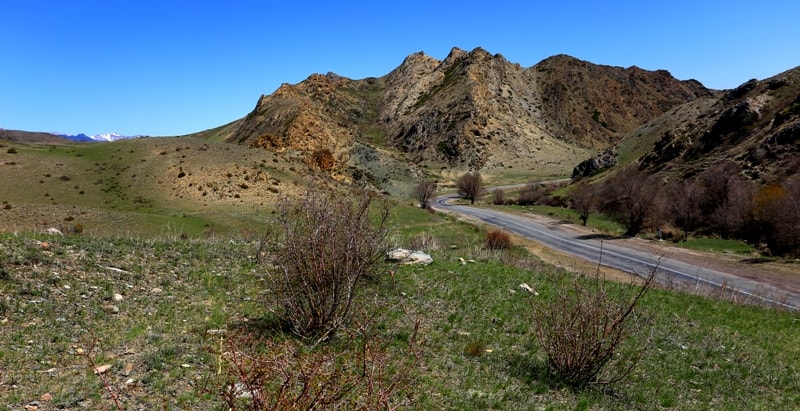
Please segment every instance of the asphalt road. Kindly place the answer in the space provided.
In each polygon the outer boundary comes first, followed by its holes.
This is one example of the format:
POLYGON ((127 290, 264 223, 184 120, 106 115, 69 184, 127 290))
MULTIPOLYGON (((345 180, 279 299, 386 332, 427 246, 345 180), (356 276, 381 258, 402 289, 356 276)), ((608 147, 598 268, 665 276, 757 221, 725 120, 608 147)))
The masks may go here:
POLYGON ((523 216, 492 210, 450 203, 459 196, 453 194, 437 197, 434 202, 434 207, 442 211, 456 213, 479 220, 540 243, 545 246, 591 262, 645 277, 655 270, 656 280, 662 284, 667 284, 689 290, 693 289, 722 291, 759 304, 775 306, 794 311, 800 311, 800 296, 778 288, 723 272, 696 266, 675 259, 657 255, 626 247, 604 236, 580 235, 571 230, 560 229, 558 224, 543 224, 523 216))

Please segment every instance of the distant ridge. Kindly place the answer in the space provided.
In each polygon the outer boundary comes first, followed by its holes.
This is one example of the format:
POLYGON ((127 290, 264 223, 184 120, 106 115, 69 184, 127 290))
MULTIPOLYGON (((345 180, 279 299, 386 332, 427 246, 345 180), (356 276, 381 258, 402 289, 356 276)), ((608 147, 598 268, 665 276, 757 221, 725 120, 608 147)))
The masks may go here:
POLYGON ((59 136, 73 141, 82 142, 110 142, 125 139, 141 137, 139 136, 125 136, 115 132, 111 132, 109 133, 104 133, 92 136, 89 136, 83 133, 75 135, 71 135, 62 133, 52 133, 59 136))

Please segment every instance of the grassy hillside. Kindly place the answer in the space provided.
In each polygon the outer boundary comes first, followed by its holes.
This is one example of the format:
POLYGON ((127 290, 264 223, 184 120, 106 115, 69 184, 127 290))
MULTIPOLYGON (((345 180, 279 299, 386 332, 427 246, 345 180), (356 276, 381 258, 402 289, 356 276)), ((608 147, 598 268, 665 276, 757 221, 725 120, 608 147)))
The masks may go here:
POLYGON ((9 143, 0 149, 0 163, 4 178, 0 185, 0 200, 4 204, 0 213, 0 231, 41 230, 52 227, 68 230, 78 226, 88 233, 105 236, 167 234, 196 236, 211 232, 235 232, 245 229, 268 214, 280 193, 292 192, 301 172, 290 158, 274 156, 269 152, 199 138, 150 138, 128 140, 99 144, 23 144, 9 143))
MULTIPOLYGON (((416 400, 415 409, 428 409, 795 409, 800 406, 800 335, 795 314, 735 305, 719 300, 656 290, 647 295, 642 305, 655 324, 651 334, 635 337, 633 344, 651 337, 652 346, 630 378, 617 385, 572 392, 547 377, 543 354, 533 338, 529 303, 552 298, 549 283, 560 271, 517 248, 506 251, 489 251, 482 248, 483 232, 445 216, 398 205, 393 211, 396 244, 430 251, 436 261, 428 267, 397 266, 396 284, 386 281, 368 285, 364 291, 366 312, 382 312, 388 304, 396 308, 383 315, 377 336, 388 341, 407 338, 410 329, 397 307, 405 307, 409 317, 422 319, 419 338, 424 352, 414 371, 416 381, 409 387, 416 400), (540 293, 532 298, 518 287, 524 281, 540 293)), ((265 269, 257 263, 258 236, 205 239, 101 239, 89 236, 1 235, 0 244, 0 405, 17 409, 37 400, 42 408, 115 408, 101 380, 88 364, 111 366, 103 376, 125 409, 144 408, 221 409, 218 347, 222 337, 213 330, 264 332, 270 316, 263 303, 269 296, 264 284, 265 269)), ((407 354, 403 351, 390 351, 396 360, 407 354)), ((254 225, 253 232, 261 232, 263 225, 254 225)))

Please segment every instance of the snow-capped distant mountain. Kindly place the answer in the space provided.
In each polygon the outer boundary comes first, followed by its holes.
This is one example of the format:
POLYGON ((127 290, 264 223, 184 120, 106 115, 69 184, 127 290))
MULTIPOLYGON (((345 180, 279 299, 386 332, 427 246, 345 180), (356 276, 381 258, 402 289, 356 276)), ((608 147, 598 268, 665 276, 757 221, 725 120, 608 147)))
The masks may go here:
POLYGON ((125 139, 139 137, 137 136, 124 136, 118 133, 113 132, 109 133, 105 133, 97 135, 91 136, 81 133, 76 135, 72 135, 61 133, 53 133, 59 136, 75 141, 84 142, 110 142, 125 139))

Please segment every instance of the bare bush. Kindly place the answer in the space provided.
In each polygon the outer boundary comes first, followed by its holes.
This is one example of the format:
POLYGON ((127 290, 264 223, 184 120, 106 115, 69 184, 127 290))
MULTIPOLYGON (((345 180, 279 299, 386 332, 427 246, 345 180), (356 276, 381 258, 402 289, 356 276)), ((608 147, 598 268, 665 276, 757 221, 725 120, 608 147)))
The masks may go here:
POLYGON ((472 205, 478 197, 483 194, 484 189, 482 176, 477 172, 467 172, 457 179, 455 184, 459 195, 463 198, 470 200, 472 205))
POLYGON ((413 191, 413 195, 419 202, 419 207, 425 209, 429 208, 429 203, 435 194, 438 186, 436 182, 430 181, 423 181, 417 185, 413 191))
POLYGON ((503 250, 511 248, 512 243, 510 235, 508 233, 498 230, 492 230, 487 233, 484 244, 485 244, 485 247, 491 250, 503 250))
POLYGON ((268 279, 273 296, 271 309, 278 317, 287 322, 297 335, 324 337, 345 323, 360 280, 366 276, 375 276, 387 248, 387 221, 389 214, 389 202, 381 201, 374 219, 369 213, 376 198, 374 194, 364 191, 358 192, 349 197, 340 195, 325 187, 315 186, 310 188, 302 200, 285 200, 280 203, 273 233, 264 242, 261 250, 268 273, 268 279))
POLYGON ((494 205, 506 205, 507 203, 506 197, 505 195, 505 191, 499 188, 492 190, 493 198, 494 196, 493 201, 492 201, 494 205))
MULTIPOLYGON (((637 304, 652 286, 654 278, 653 272, 639 287, 605 281, 597 275, 590 277, 576 276, 568 278, 569 273, 547 277, 552 280, 550 296, 531 297, 534 335, 547 356, 548 368, 559 381, 573 388, 581 388, 589 384, 609 384, 622 380, 631 372, 647 346, 635 347, 633 356, 617 356, 623 344, 633 335, 645 332, 650 321, 638 314, 637 304)), ((543 295, 542 288, 538 288, 543 295)))
POLYGON ((539 183, 528 183, 522 188, 518 192, 517 204, 523 206, 541 204, 548 194, 547 189, 545 186, 539 183))
POLYGON ((334 344, 308 346, 298 339, 267 338, 240 330, 225 336, 220 340, 217 373, 223 380, 219 394, 230 410, 281 410, 348 409, 353 410, 396 409, 413 403, 412 387, 421 351, 417 341, 418 321, 402 347, 376 333, 377 320, 372 317, 366 316, 334 344))

